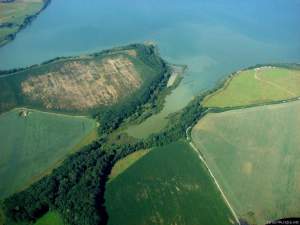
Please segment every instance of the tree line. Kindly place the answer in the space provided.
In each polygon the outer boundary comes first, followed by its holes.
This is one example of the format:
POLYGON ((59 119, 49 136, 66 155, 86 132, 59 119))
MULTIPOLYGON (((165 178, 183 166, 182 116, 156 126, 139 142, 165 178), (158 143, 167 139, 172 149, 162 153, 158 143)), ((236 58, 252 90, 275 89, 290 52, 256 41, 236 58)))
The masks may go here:
POLYGON ((147 65, 154 69, 157 73, 149 84, 145 84, 146 86, 137 91, 132 95, 127 98, 123 99, 120 103, 109 106, 104 108, 94 115, 101 125, 99 128, 99 133, 103 135, 111 132, 120 126, 123 121, 131 116, 131 115, 136 114, 137 116, 142 114, 143 110, 142 106, 147 103, 154 107, 156 103, 157 98, 160 93, 166 86, 169 78, 171 74, 171 69, 169 65, 163 60, 158 56, 154 46, 146 47, 143 45, 134 45, 135 48, 138 49, 138 57, 147 65))

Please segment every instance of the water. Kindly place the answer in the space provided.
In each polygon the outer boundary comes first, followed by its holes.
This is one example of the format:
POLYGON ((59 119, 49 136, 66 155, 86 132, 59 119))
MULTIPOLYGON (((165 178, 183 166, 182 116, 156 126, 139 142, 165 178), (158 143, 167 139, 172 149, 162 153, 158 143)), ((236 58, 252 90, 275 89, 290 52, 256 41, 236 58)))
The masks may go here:
POLYGON ((189 70, 180 86, 168 97, 162 114, 156 116, 157 120, 152 118, 143 126, 151 131, 150 125, 163 123, 165 116, 183 107, 196 94, 200 91, 211 87, 219 80, 229 73, 247 66, 259 63, 280 62, 300 62, 300 0, 256 0, 248 1, 226 0, 188 0, 184 1, 176 0, 112 0, 108 1, 100 0, 52 0, 50 6, 35 20, 31 26, 19 33, 14 41, 0 49, 0 69, 6 69, 39 63, 57 56, 62 56, 83 54, 130 43, 152 40, 158 44, 162 56, 171 62, 189 65, 189 70))

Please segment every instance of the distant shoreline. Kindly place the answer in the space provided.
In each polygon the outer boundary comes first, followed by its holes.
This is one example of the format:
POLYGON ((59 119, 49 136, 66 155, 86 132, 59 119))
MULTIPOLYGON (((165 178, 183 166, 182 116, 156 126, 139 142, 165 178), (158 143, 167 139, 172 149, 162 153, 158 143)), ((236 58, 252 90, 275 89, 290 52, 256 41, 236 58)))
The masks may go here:
MULTIPOLYGON (((10 34, 6 35, 2 43, 0 43, 0 48, 4 46, 14 40, 19 32, 26 28, 29 24, 31 24, 36 17, 44 10, 46 9, 51 2, 51 0, 43 0, 43 7, 38 11, 34 14, 26 17, 25 18, 23 22, 15 32, 10 34)), ((8 27, 17 26, 16 24, 10 23, 3 23, 5 24, 0 24, 1 25, 0 27, 8 27)), ((0 3, 6 3, 8 4, 13 2, 16 0, 6 0, 2 1, 0 0, 0 3)))

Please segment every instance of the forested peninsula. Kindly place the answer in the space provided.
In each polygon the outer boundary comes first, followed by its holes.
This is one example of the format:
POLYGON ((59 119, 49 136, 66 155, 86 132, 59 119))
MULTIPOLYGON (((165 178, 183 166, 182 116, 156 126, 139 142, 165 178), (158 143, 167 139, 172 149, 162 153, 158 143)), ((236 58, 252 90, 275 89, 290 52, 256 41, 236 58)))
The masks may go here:
POLYGON ((26 1, 18 0, 1 0, 0 3, 0 48, 15 39, 18 32, 22 30, 32 23, 35 18, 44 10, 46 9, 49 4, 50 4, 51 0, 40 0, 34 1, 30 0, 26 1))

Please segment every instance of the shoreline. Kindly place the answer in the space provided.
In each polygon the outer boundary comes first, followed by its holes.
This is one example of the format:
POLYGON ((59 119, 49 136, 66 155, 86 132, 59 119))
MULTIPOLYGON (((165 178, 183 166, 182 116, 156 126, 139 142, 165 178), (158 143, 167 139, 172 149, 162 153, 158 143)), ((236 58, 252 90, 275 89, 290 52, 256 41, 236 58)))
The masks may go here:
MULTIPOLYGON (((19 26, 15 24, 11 23, 6 23, 1 25, 3 28, 8 27, 14 26, 18 26, 18 29, 14 32, 5 36, 2 42, 0 42, 0 48, 11 42, 16 38, 17 34, 31 24, 37 17, 37 16, 47 8, 51 2, 51 0, 43 0, 43 5, 41 9, 32 15, 29 15, 25 17, 23 23, 19 26)), ((14 2, 14 0, 10 1, 4 2, 8 4, 14 2)))

